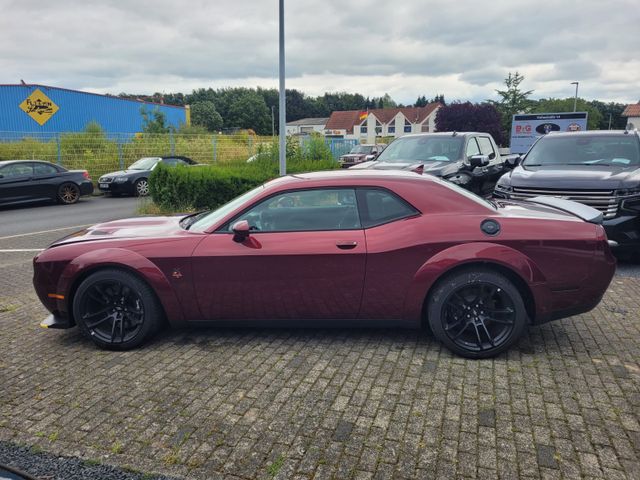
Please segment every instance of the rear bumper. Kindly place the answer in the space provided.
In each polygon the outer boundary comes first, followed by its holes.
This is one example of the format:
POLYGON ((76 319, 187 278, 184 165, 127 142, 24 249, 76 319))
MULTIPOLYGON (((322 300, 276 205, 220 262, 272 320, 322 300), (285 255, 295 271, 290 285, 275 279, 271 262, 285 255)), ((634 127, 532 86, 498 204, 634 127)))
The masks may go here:
POLYGON ((94 186, 92 182, 88 180, 81 182, 79 186, 80 190, 80 194, 83 196, 90 195, 92 194, 94 190, 94 186))

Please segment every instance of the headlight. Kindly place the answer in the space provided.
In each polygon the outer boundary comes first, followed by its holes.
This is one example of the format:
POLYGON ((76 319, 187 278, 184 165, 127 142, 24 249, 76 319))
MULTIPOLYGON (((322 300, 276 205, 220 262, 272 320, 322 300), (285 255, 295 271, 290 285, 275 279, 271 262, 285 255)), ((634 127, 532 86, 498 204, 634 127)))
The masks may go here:
POLYGON ((504 192, 510 192, 514 189, 509 185, 501 184, 496 184, 495 187, 496 190, 504 192))
POLYGON ((622 189, 616 190, 616 195, 622 197, 626 197, 640 195, 640 188, 634 188, 630 189, 622 189))
POLYGON ((115 183, 124 183, 129 180, 128 179, 127 177, 116 177, 114 180, 115 183))

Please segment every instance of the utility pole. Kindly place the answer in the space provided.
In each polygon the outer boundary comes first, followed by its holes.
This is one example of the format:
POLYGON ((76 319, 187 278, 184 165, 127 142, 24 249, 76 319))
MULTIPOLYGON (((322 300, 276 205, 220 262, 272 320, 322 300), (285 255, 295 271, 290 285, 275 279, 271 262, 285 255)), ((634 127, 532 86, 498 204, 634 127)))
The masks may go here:
POLYGON ((285 78, 285 61, 284 38, 284 0, 279 0, 279 172, 280 176, 286 175, 286 101, 285 78))
POLYGON ((574 106, 573 111, 576 112, 577 104, 578 92, 578 88, 579 82, 575 81, 577 82, 571 82, 572 85, 575 85, 575 89, 574 106))
POLYGON ((275 106, 273 105, 272 104, 271 109, 272 133, 272 137, 275 137, 275 119, 274 112, 275 106))

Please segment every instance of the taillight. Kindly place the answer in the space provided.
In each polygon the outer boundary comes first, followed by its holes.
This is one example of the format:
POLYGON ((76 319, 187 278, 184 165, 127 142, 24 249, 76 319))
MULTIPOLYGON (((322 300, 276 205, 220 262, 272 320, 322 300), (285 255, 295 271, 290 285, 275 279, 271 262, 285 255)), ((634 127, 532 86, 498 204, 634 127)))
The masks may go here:
POLYGON ((90 180, 90 177, 88 171, 84 171, 82 172, 83 178, 84 178, 88 180, 90 180))

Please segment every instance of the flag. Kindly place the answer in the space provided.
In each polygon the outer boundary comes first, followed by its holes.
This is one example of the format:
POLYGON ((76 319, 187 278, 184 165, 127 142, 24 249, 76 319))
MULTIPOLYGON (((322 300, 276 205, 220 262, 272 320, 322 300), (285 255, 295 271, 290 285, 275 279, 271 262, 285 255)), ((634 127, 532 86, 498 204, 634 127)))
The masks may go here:
POLYGON ((359 117, 360 122, 368 117, 368 112, 366 111, 362 111, 364 112, 360 112, 359 117))

